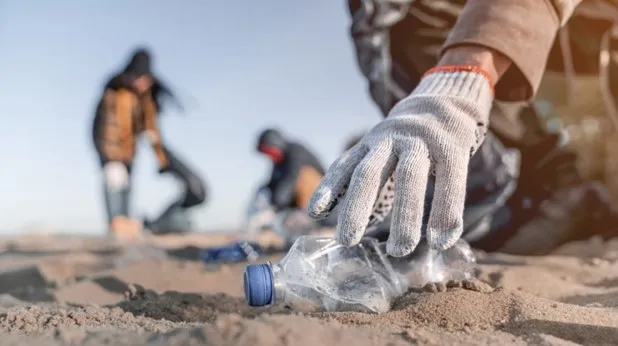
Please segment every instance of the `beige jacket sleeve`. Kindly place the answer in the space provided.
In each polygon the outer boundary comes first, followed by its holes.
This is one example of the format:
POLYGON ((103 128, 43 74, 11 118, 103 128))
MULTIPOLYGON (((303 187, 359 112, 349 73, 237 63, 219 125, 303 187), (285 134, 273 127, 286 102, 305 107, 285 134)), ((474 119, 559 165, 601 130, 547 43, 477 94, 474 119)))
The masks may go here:
POLYGON ((545 69, 547 59, 558 29, 568 21, 574 10, 583 0, 468 0, 453 29, 448 36, 442 51, 460 45, 471 44, 485 46, 501 53, 510 59, 514 63, 496 85, 496 98, 505 101, 522 101, 531 98, 537 89, 545 69))

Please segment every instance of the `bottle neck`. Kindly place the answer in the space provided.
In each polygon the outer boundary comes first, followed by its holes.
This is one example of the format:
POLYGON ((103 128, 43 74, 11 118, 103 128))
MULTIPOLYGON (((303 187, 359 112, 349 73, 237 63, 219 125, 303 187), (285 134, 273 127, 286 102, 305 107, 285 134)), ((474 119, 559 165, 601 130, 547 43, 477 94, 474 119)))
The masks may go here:
POLYGON ((283 278, 283 271, 281 267, 277 264, 271 264, 272 272, 273 276, 273 280, 274 298, 272 304, 282 303, 285 299, 285 284, 283 278))

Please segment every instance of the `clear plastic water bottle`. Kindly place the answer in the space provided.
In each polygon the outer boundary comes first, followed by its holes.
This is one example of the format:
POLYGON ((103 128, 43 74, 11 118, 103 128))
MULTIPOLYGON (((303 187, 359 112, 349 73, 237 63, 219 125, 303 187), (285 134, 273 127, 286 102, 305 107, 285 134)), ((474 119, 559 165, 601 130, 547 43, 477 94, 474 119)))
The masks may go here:
POLYGON ((251 306, 264 306, 281 302, 301 310, 324 311, 356 311, 381 313, 389 311, 393 299, 404 294, 410 288, 422 287, 428 283, 452 280, 463 280, 472 278, 476 261, 470 246, 463 240, 459 240, 454 246, 443 252, 432 250, 423 241, 417 248, 414 253, 406 257, 398 258, 386 256, 385 243, 379 243, 376 239, 366 237, 358 245, 351 247, 341 246, 331 238, 304 236, 297 240, 284 258, 277 264, 255 264, 247 267, 244 274, 244 290, 247 303, 251 306))

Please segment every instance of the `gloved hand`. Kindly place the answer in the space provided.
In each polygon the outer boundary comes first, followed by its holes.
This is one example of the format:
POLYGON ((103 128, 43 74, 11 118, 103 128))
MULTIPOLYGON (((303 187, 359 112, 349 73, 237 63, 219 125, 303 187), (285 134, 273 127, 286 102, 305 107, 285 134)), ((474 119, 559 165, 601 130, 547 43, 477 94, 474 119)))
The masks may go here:
MULTIPOLYGON (((316 219, 326 217, 343 198, 335 238, 341 245, 350 246, 357 244, 363 236, 373 211, 385 208, 383 201, 375 202, 379 194, 393 197, 391 192, 381 191, 391 176, 394 178, 394 198, 391 229, 387 244, 387 251, 389 255, 400 257, 411 253, 420 241, 424 202, 429 173, 435 172, 436 178, 434 196, 427 227, 427 239, 430 246, 436 249, 447 249, 459 239, 463 231, 463 216, 469 159, 484 140, 493 99, 493 84, 489 75, 481 69, 469 66, 460 66, 443 70, 439 68, 428 72, 413 92, 394 107, 386 119, 373 128, 360 142, 346 152, 332 164, 312 197, 309 207, 309 214, 316 219)), ((393 189, 392 183, 385 187, 393 189)))

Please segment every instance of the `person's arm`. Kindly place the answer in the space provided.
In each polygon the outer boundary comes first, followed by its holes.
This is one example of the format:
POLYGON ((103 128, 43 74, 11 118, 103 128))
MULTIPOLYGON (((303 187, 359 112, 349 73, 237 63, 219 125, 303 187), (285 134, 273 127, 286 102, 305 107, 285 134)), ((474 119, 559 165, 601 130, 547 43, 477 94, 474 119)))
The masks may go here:
POLYGON ((293 151, 291 153, 287 153, 286 162, 282 172, 276 173, 273 170, 273 177, 270 184, 271 192, 271 204, 278 210, 286 208, 293 204, 296 196, 296 186, 299 173, 303 163, 293 151))
POLYGON ((132 140, 131 115, 136 100, 133 94, 127 90, 122 89, 115 91, 108 89, 104 91, 103 102, 104 106, 103 135, 103 154, 108 161, 130 161, 133 156, 131 143, 126 142, 132 140))
POLYGON ((159 163, 160 169, 166 169, 169 165, 169 160, 161 142, 161 137, 158 125, 157 114, 157 108, 151 93, 147 93, 143 98, 142 102, 144 109, 144 113, 145 129, 159 163))
POLYGON ((273 187, 274 187, 271 191, 271 204, 278 210, 286 208, 292 204, 294 200, 296 177, 291 175, 287 175, 278 181, 273 187))
POLYGON ((544 71, 548 55, 558 30, 571 16, 575 7, 583 0, 469 0, 444 44, 438 66, 459 65, 476 65, 490 73, 496 83, 496 98, 505 101, 522 101, 531 98, 537 89, 544 71))

